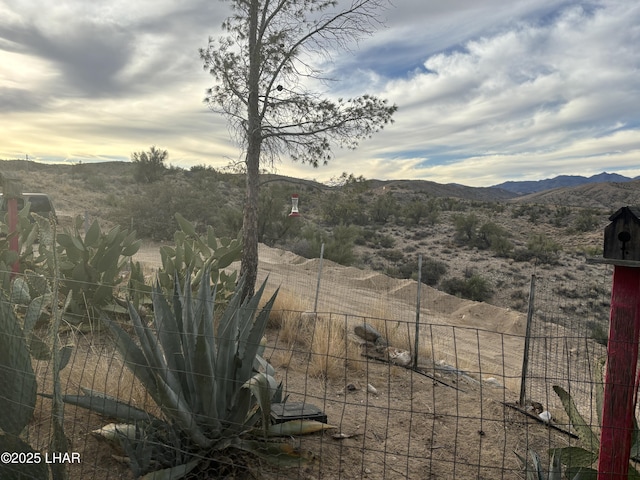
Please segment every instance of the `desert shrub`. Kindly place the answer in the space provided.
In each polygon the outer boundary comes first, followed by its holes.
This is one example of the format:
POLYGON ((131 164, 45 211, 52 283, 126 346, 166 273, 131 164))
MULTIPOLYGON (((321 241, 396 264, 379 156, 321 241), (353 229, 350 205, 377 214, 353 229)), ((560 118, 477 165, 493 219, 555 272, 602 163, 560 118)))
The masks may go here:
POLYGON ((466 245, 470 245, 474 243, 476 239, 476 234, 480 221, 477 215, 473 213, 466 215, 453 215, 453 221, 456 233, 455 234, 456 240, 466 245))
POLYGON ((561 245, 550 237, 544 233, 537 233, 530 236, 527 242, 527 248, 531 254, 541 262, 551 264, 557 262, 558 255, 561 250, 561 245))
POLYGON ((271 246, 297 235, 301 229, 302 224, 299 217, 289 217, 291 198, 290 188, 279 185, 271 185, 262 189, 259 196, 258 213, 258 241, 271 246))
POLYGON ((608 331, 606 325, 600 322, 593 321, 589 321, 585 324, 589 330, 591 338, 598 343, 602 345, 607 346, 608 342, 608 331))
POLYGON ((578 232, 588 232, 593 230, 599 225, 598 218, 595 214, 595 212, 591 209, 580 210, 576 219, 574 220, 573 225, 574 229, 578 232))
POLYGON ((390 192, 383 195, 378 195, 372 203, 369 209, 369 215, 372 221, 378 223, 385 223, 394 214, 398 207, 397 202, 390 192))
POLYGON ((463 278, 455 277, 444 280, 441 284, 441 289, 449 294, 476 301, 486 301, 490 299, 493 294, 493 290, 489 282, 478 274, 473 274, 468 278, 463 278))
POLYGON ((437 260, 429 258, 430 259, 423 259, 421 274, 422 278, 421 279, 422 282, 430 286, 434 286, 440 281, 441 277, 445 274, 447 270, 447 266, 444 262, 437 260))
POLYGON ((364 212, 362 204, 364 202, 360 196, 352 192, 346 192, 341 191, 330 193, 323 198, 320 205, 320 209, 323 220, 330 225, 338 225, 342 224, 347 225, 351 224, 360 225, 366 225, 368 222, 368 215, 364 212))
POLYGON ((509 252, 513 249, 513 245, 509 240, 510 235, 508 231, 493 222, 488 222, 483 224, 478 231, 475 245, 479 248, 486 249, 490 249, 500 256, 507 256, 509 252))
POLYGON ((552 225, 559 227, 563 227, 567 225, 569 218, 571 214, 571 208, 564 206, 557 206, 551 221, 552 225))
POLYGON ((386 234, 382 234, 377 237, 377 245, 378 245, 383 248, 387 249, 392 248, 395 244, 395 239, 393 236, 386 234))
POLYGON ((141 237, 157 240, 170 240, 179 227, 175 219, 175 214, 179 213, 189 221, 201 232, 205 232, 207 224, 213 226, 219 236, 236 237, 242 223, 241 212, 227 202, 217 189, 194 186, 191 180, 181 175, 175 175, 142 187, 138 193, 126 196, 112 214, 112 220, 124 227, 133 227, 141 237))
POLYGON ((337 226, 330 232, 323 231, 314 226, 304 226, 300 233, 300 239, 291 246, 293 252, 306 258, 319 258, 322 244, 325 243, 324 254, 324 258, 343 265, 350 265, 355 261, 356 257, 354 251, 355 240, 362 229, 352 226, 337 226))
POLYGON ((143 151, 131 153, 131 161, 135 164, 134 177, 135 181, 141 183, 152 183, 160 180, 166 170, 165 162, 168 157, 168 151, 159 149, 154 146, 152 146, 148 152, 143 151))
POLYGON ((384 250, 380 251, 380 256, 381 256, 387 260, 394 262, 401 261, 404 257, 404 255, 402 251, 395 249, 382 249, 384 250))

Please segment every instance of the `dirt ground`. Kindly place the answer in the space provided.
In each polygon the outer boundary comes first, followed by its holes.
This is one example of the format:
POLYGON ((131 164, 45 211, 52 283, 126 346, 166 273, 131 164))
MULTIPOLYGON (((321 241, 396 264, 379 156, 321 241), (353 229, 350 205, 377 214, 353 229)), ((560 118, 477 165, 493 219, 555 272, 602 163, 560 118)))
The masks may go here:
MULTIPOLYGON (((518 397, 525 319, 521 313, 452 297, 422 285, 420 298, 419 371, 362 356, 357 369, 346 360, 341 374, 324 377, 309 374, 310 352, 298 349, 289 349, 289 362, 273 361, 290 402, 303 402, 315 405, 327 415, 327 421, 333 428, 323 433, 289 439, 295 447, 312 452, 315 461, 298 469, 278 470, 263 464, 239 478, 361 479, 523 479, 515 452, 525 456, 529 447, 543 453, 551 446, 566 446, 570 438, 504 405, 514 403, 518 397)), ((312 310, 317 302, 318 322, 341 315, 348 331, 371 318, 383 318, 408 330, 412 343, 415 338, 417 283, 412 281, 391 279, 379 273, 323 262, 319 294, 316 301, 319 259, 308 260, 288 252, 260 245, 259 281, 268 277, 268 290, 279 288, 297 300, 302 310, 312 310)), ((74 450, 82 453, 83 464, 70 466, 71 478, 130 479, 132 475, 126 466, 113 459, 114 452, 89 433, 109 422, 99 417, 69 406, 65 409, 66 427, 74 450)), ((121 366, 108 359, 107 339, 101 337, 97 345, 89 334, 76 340, 76 354, 66 372, 82 370, 82 374, 68 373, 65 379, 67 393, 75 393, 82 386, 112 393, 123 375, 121 366)), ((142 249, 136 256, 151 272, 160 264, 157 244, 142 249)), ((40 434, 38 429, 48 422, 49 400, 40 398, 35 421, 31 428, 32 438, 40 434)), ((268 332, 269 346, 277 359, 279 331, 273 329, 268 332)), ((43 436, 33 443, 45 447, 47 439, 43 436)), ((144 402, 144 394, 134 391, 138 403, 144 402)), ((197 478, 221 478, 212 473, 197 478)))

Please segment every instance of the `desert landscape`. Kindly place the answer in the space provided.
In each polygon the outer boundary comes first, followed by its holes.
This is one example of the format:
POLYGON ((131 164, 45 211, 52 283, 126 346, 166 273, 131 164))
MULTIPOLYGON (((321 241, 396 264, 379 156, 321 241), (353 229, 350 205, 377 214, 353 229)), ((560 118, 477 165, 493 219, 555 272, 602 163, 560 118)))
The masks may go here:
MULTIPOLYGON (((602 232, 610 214, 621 206, 640 203, 639 182, 605 183, 518 196, 505 191, 415 182, 358 182, 329 188, 312 182, 273 176, 263 188, 277 198, 276 214, 286 218, 290 192, 299 192, 302 217, 299 226, 287 227, 283 218, 276 219, 290 235, 266 230, 259 252, 259 281, 267 280, 267 291, 281 290, 267 331, 268 357, 291 400, 313 404, 325 412, 330 431, 291 439, 293 447, 313 452, 314 462, 292 470, 278 469, 261 462, 230 456, 225 470, 218 464, 192 478, 268 478, 467 479, 524 478, 516 453, 525 456, 530 448, 546 455, 547 448, 575 444, 561 408, 551 408, 558 431, 511 407, 518 401, 530 280, 534 273, 543 285, 554 285, 555 305, 537 304, 538 311, 557 336, 572 337, 566 333, 579 318, 586 337, 576 340, 597 345, 608 314, 605 267, 586 262, 602 252, 602 232), (418 334, 417 370, 367 353, 354 329, 366 323, 374 326, 391 347, 413 352, 418 334), (338 205, 356 201, 355 213, 368 212, 366 221, 355 216, 353 225, 336 224, 326 217, 326 197, 338 205), (330 248, 340 228, 352 228, 347 265, 338 264, 345 247, 338 243, 320 263, 319 252, 312 255, 315 238, 322 238, 330 248), (489 224, 511 243, 498 252, 481 244, 482 226, 489 224), (413 222, 400 213, 413 201, 436 206, 413 222), (376 202, 387 197, 394 200, 392 212, 374 219, 376 202), (461 220, 474 216, 473 238, 465 239, 461 220), (536 234, 552 246, 538 251, 530 239, 536 234), (424 270, 418 298, 417 265, 421 256, 424 270), (483 302, 463 297, 480 294, 483 302), (482 289, 454 289, 477 285, 482 289), (427 279, 426 273, 442 272, 427 279)), ((136 228, 137 218, 122 218, 134 199, 143 210, 143 196, 157 191, 133 182, 130 165, 40 165, 29 162, 4 162, 2 166, 21 179, 24 191, 49 192, 56 205, 61 229, 70 226, 75 215, 98 219, 106 228, 118 224, 136 228)), ((63 372, 67 393, 77 393, 82 386, 142 403, 150 401, 139 386, 127 393, 119 384, 128 373, 114 357, 107 333, 70 330, 67 340, 75 346, 69 365, 63 372)), ((71 466, 71 478, 132 478, 127 466, 113 459, 114 452, 91 433, 109 421, 72 406, 65 407, 65 427, 73 448, 82 451, 84 462, 71 466)), ((241 201, 242 181, 235 177, 216 173, 204 186, 185 172, 170 170, 162 182, 167 191, 201 190, 211 209, 223 206, 232 218, 241 201)), ((159 226, 133 258, 143 265, 150 280, 161 266, 159 247, 172 243, 159 226)), ((47 444, 48 400, 41 397, 29 434, 41 449, 47 444)), ((171 223, 171 205, 156 203, 155 208, 171 223)), ((199 196, 182 214, 200 215, 199 196)), ((39 377, 46 377, 46 363, 40 364, 39 377)), ((130 378, 121 385, 136 384, 130 378)))

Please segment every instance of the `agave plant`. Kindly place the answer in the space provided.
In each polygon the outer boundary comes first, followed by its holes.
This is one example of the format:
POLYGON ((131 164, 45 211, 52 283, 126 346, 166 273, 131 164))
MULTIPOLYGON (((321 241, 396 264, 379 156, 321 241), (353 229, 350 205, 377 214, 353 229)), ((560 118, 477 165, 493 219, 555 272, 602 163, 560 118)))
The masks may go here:
MULTIPOLYGON (((598 461, 600 440, 595 432, 580 413, 571 395, 560 386, 554 384, 553 389, 559 398, 568 417, 580 441, 581 446, 572 446, 549 449, 551 464, 547 478, 538 455, 535 451, 530 451, 532 464, 527 463, 521 456, 516 454, 520 460, 527 475, 527 480, 551 480, 565 478, 572 480, 597 480, 598 472, 592 467, 598 461)), ((596 378, 596 407, 598 414, 598 421, 601 422, 601 416, 603 397, 603 380, 604 358, 597 363, 596 378)), ((636 418, 634 418, 633 443, 630 456, 636 460, 640 454, 640 432, 636 418)), ((640 480, 640 474, 630 463, 628 471, 628 480, 640 480)))
MULTIPOLYGON (((136 475, 148 474, 150 478, 180 478, 196 468, 202 460, 215 458, 217 453, 234 448, 286 463, 303 461, 306 457, 286 443, 267 439, 277 434, 305 433, 330 427, 317 422, 293 423, 288 426, 270 425, 271 402, 281 402, 282 388, 275 380, 273 367, 261 357, 265 346, 261 342, 277 291, 259 312, 258 306, 266 284, 252 297, 242 301, 242 281, 214 326, 214 293, 208 281, 201 281, 197 294, 192 294, 190 274, 182 287, 175 281, 172 307, 163 295, 161 286, 157 282, 152 291, 154 318, 153 327, 145 327, 134 307, 130 303, 129 311, 135 335, 130 335, 105 315, 102 319, 113 335, 125 363, 146 389, 162 412, 160 417, 109 396, 86 390, 83 395, 65 397, 64 401, 88 408, 125 423, 112 428, 136 475)), ((209 278, 209 272, 204 271, 203 278, 209 278)))
POLYGON ((529 450, 529 455, 531 459, 531 464, 527 460, 517 454, 516 455, 520 461, 523 469, 526 475, 526 480, 561 480, 564 478, 571 480, 597 480, 597 474, 594 470, 582 467, 571 467, 563 468, 560 456, 556 455, 553 451, 551 452, 549 469, 546 472, 539 456, 534 450, 529 450))
MULTIPOLYGON (((552 453, 559 456, 562 462, 569 469, 580 469, 584 475, 588 474, 593 475, 577 477, 578 479, 589 478, 597 478, 597 471, 591 467, 598 461, 600 441, 598 437, 579 412, 571 395, 560 386, 554 385, 553 389, 560 399, 582 445, 581 447, 573 446, 551 449, 552 453)), ((600 381, 596 383, 596 400, 599 424, 601 421, 602 401, 603 395, 602 368, 605 362, 601 361, 599 365, 598 374, 600 381)), ((631 454, 634 459, 640 451, 640 435, 637 422, 634 417, 634 425, 633 442, 631 454)), ((640 474, 630 463, 628 471, 628 479, 640 480, 640 474)))

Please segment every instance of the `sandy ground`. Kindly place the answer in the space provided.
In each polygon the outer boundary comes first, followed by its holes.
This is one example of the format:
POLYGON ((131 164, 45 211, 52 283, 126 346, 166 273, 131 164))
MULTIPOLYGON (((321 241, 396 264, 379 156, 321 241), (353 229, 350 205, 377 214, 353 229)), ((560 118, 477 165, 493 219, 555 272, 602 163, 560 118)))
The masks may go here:
MULTIPOLYGON (((428 355, 431 361, 442 363, 467 371, 480 379, 492 377, 515 392, 519 391, 519 380, 522 363, 526 317, 521 313, 483 303, 461 299, 441 292, 425 285, 420 285, 420 327, 419 358, 428 355)), ((301 310, 319 313, 344 314, 354 323, 362 323, 363 318, 379 318, 405 324, 412 334, 415 330, 418 285, 416 281, 395 279, 374 271, 342 266, 324 259, 319 280, 320 259, 306 259, 291 252, 259 244, 259 283, 267 279, 267 292, 278 288, 296 298, 301 310)), ((134 258, 152 268, 160 266, 158 245, 144 246, 134 258)), ((230 268, 240 268, 236 263, 230 268)))

